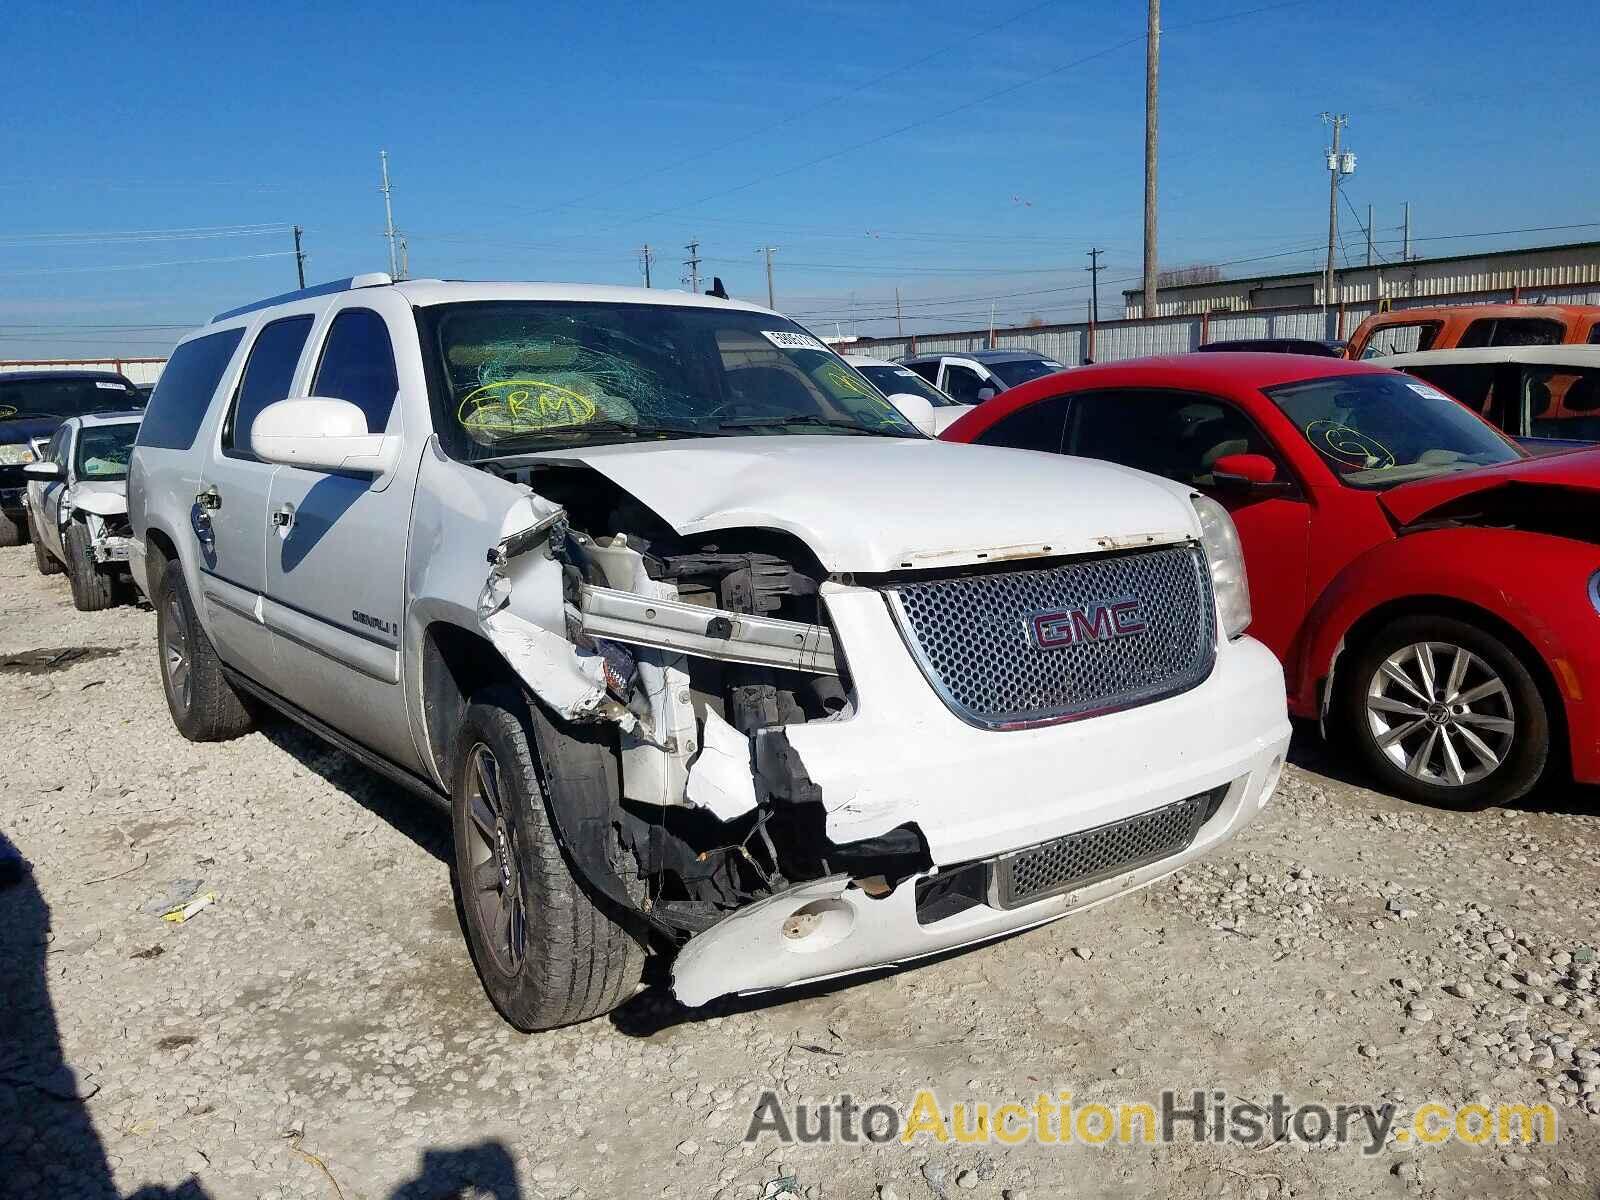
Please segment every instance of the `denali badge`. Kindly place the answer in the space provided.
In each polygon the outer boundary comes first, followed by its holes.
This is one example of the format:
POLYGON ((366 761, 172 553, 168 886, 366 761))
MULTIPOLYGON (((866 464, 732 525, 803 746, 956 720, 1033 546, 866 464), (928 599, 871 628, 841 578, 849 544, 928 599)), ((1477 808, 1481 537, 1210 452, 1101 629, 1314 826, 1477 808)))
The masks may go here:
POLYGON ((1111 640, 1146 631, 1148 625, 1139 617, 1140 602, 1132 597, 1093 603, 1077 608, 1033 614, 1028 621, 1031 638, 1040 650, 1057 649, 1079 643, 1111 640))

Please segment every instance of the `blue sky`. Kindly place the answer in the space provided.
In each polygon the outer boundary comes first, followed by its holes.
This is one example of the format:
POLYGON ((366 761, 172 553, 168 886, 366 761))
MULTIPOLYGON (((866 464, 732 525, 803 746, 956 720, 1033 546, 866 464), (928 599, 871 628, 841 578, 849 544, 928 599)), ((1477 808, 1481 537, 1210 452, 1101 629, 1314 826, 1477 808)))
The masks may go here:
MULTIPOLYGON (((1089 247, 1105 247, 1101 315, 1114 315, 1141 256, 1144 6, 1131 0, 1011 0, 993 5, 867 2, 636 4, 41 5, 18 0, 0 14, 7 64, 5 166, 0 172, 0 358, 165 352, 185 324, 295 284, 288 226, 304 226, 311 282, 386 267, 377 151, 390 151, 396 216, 418 276, 640 283, 638 246, 656 246, 655 284, 676 287, 690 239, 735 295, 765 300, 759 245, 776 244, 777 304, 826 332, 892 333, 896 286, 913 330, 982 327, 992 302, 1001 322, 1084 318, 1089 247)), ((1165 0, 1161 84, 1161 265, 1221 263, 1235 276, 1316 263, 1326 234, 1323 109, 1349 112, 1348 146, 1360 156, 1340 217, 1354 262, 1368 203, 1383 251, 1396 256, 1402 202, 1410 200, 1419 253, 1600 238, 1600 227, 1487 238, 1479 233, 1598 221, 1595 122, 1586 102, 1600 33, 1569 4, 1460 2, 1440 7, 1369 0, 1272 5, 1269 0, 1165 0)))

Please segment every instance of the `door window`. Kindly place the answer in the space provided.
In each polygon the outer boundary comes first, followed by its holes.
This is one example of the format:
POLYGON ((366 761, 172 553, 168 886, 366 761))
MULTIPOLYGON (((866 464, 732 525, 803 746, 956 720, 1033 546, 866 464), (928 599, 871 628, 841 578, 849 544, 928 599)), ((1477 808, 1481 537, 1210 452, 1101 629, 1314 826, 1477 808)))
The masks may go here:
POLYGON ((1070 396, 1057 396, 1045 399, 1018 410, 998 421, 975 439, 977 444, 1062 453, 1066 414, 1071 400, 1070 396))
POLYGON ((1472 321, 1457 344, 1462 348, 1472 348, 1496 346, 1526 346, 1559 345, 1564 340, 1565 329, 1561 321, 1543 318, 1486 318, 1472 321))
POLYGON ((973 405, 980 403, 979 391, 984 388, 997 389, 973 369, 954 363, 947 363, 945 367, 945 379, 944 390, 953 398, 962 404, 973 405))
POLYGON ((1250 453, 1274 457, 1270 446, 1249 419, 1232 405, 1212 398, 1173 392, 1123 390, 1079 394, 1067 419, 1064 443, 1065 453, 1114 462, 1194 486, 1212 485, 1215 460, 1227 455, 1250 453))
POLYGON ((939 363, 937 359, 925 361, 910 362, 903 364, 931 383, 936 383, 937 379, 939 363))
POLYGON ((1360 358, 1365 359, 1394 354, 1428 350, 1432 347, 1440 328, 1440 322, 1416 322, 1383 325, 1373 331, 1361 352, 1360 358))
POLYGON ((369 434, 386 431, 398 389, 397 373, 392 346, 384 318, 370 309, 346 309, 335 317, 323 348, 321 359, 312 388, 312 395, 346 400, 361 409, 365 416, 369 434))
POLYGON ((302 315, 272 322, 261 330, 252 346, 232 408, 225 422, 222 434, 223 451, 238 457, 253 457, 250 448, 250 432, 255 419, 265 407, 288 397, 296 366, 313 322, 312 315, 302 315))
POLYGON ((141 446, 186 450, 191 447, 218 385, 242 337, 243 329, 232 329, 192 340, 177 347, 163 369, 146 411, 137 440, 141 446))

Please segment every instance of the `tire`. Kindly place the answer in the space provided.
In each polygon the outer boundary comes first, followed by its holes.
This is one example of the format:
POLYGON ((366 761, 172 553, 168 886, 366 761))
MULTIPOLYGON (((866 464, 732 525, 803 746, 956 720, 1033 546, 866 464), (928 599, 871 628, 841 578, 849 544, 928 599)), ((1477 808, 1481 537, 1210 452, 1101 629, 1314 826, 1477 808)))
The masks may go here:
POLYGON ((63 539, 67 557, 66 570, 71 589, 74 606, 80 611, 100 611, 112 607, 116 596, 116 581, 114 575, 99 568, 94 560, 87 528, 81 521, 73 520, 68 523, 63 539))
POLYGON ((1537 786, 1551 759, 1551 722, 1546 700, 1527 663, 1499 637, 1472 623, 1449 617, 1412 616, 1391 622, 1355 651, 1336 684, 1336 725, 1341 737, 1385 790, 1411 800, 1443 808, 1473 810, 1515 802, 1537 786), (1428 686, 1420 663, 1426 646, 1432 686, 1428 686), (1404 675, 1403 681, 1385 669, 1386 665, 1404 675))
POLYGON ((228 683, 212 646, 196 618, 179 561, 168 561, 159 581, 156 607, 158 658, 164 692, 174 725, 185 739, 197 742, 223 741, 241 736, 255 727, 255 710, 228 683))
POLYGON ((643 972, 645 950, 595 903, 569 867, 551 823, 545 789, 583 789, 574 799, 586 811, 615 803, 617 766, 609 747, 556 727, 543 713, 531 712, 516 688, 493 687, 476 694, 468 705, 453 755, 452 818, 455 844, 453 882, 469 949, 486 992, 499 1013, 517 1029, 531 1033, 583 1021, 609 1012, 633 994, 643 972))
POLYGON ((62 572, 63 566, 45 547, 30 509, 27 517, 28 533, 33 546, 38 572, 42 575, 54 575, 62 572))
POLYGON ((0 511, 0 547, 8 547, 20 545, 28 538, 27 518, 0 511))

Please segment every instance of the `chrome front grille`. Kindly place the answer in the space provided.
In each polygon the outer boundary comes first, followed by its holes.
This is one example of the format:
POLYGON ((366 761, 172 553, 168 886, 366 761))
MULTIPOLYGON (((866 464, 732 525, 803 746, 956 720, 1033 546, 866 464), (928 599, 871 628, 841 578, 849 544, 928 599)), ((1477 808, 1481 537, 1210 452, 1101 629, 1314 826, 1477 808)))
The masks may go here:
POLYGON ((1227 790, 1225 786, 1169 805, 1000 857, 994 864, 994 902, 1003 909, 1016 907, 1169 858, 1190 846, 1206 820, 1215 812, 1227 790))
POLYGON ((1207 562, 1200 546, 1183 545, 1079 560, 1040 570, 980 574, 900 584, 885 591, 903 635, 932 686, 955 713, 974 726, 996 729, 1046 724, 1127 708, 1180 693, 1203 682, 1213 666, 1216 639, 1215 610, 1207 562))

